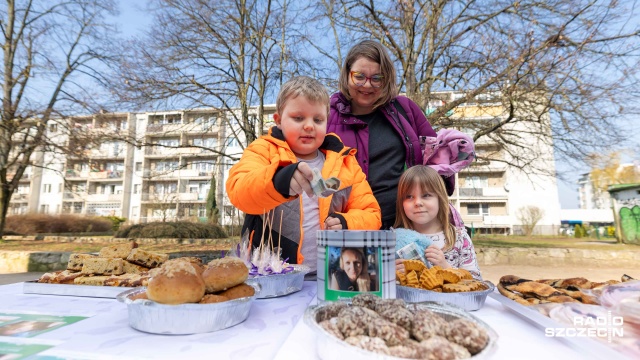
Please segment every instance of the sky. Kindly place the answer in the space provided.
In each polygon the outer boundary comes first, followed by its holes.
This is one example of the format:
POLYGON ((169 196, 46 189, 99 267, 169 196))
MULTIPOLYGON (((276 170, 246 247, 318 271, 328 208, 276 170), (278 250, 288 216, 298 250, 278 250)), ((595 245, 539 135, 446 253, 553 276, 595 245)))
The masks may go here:
MULTIPOLYGON (((122 34, 126 37, 140 35, 151 23, 151 19, 144 10, 146 0, 118 0, 120 7, 120 15, 116 20, 122 34)), ((578 208, 578 187, 577 182, 580 175, 589 171, 588 167, 581 170, 571 170, 564 180, 558 179, 557 184, 560 203, 562 209, 573 209, 578 208)), ((560 162, 556 164, 558 169, 563 170, 569 168, 560 162)))

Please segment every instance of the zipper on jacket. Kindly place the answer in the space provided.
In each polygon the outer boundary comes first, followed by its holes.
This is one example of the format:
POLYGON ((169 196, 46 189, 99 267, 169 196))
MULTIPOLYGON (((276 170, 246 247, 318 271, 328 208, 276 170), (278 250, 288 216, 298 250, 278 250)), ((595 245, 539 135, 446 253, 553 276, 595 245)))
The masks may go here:
MULTIPOLYGON (((409 158, 411 163, 409 166, 413 166, 414 159, 414 155, 413 146, 408 136, 407 135, 405 130, 401 123, 400 119, 396 112, 392 109, 393 110, 387 110, 388 114, 389 113, 396 123, 396 124, 401 130, 405 140, 405 142, 409 148, 409 152, 410 156, 409 158)), ((390 106, 396 106, 392 103, 396 100, 392 100, 392 102, 390 106)))

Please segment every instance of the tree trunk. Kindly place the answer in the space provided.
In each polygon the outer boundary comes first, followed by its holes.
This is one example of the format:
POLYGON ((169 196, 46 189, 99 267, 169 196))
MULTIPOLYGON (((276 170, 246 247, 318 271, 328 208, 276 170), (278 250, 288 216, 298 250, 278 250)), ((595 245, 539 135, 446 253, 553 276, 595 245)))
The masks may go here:
POLYGON ((6 223, 6 217, 8 214, 8 212, 10 201, 13 192, 3 187, 0 191, 0 240, 2 235, 3 236, 6 223))

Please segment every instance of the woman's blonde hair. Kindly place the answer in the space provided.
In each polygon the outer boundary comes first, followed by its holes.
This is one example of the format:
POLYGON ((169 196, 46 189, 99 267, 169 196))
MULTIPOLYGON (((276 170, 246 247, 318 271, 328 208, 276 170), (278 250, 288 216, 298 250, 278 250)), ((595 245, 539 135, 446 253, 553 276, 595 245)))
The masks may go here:
POLYGON ((416 165, 406 170, 400 178, 398 186, 396 210, 396 221, 394 225, 395 228, 405 228, 415 230, 412 222, 407 216, 404 211, 403 202, 407 195, 413 190, 414 186, 420 186, 421 191, 433 193, 437 196, 439 208, 437 218, 441 223, 445 237, 445 246, 442 251, 448 251, 453 247, 455 240, 455 229, 453 225, 450 221, 450 215, 449 200, 444 182, 437 171, 428 166, 416 165))
POLYGON ((362 265, 361 271, 356 280, 358 287, 358 291, 362 292, 366 292, 370 291, 370 277, 368 271, 368 262, 363 250, 358 248, 352 248, 346 247, 341 249, 341 252, 339 260, 340 269, 344 270, 342 255, 347 251, 353 251, 359 259, 362 265))
POLYGON ((328 113, 329 111, 329 95, 325 86, 321 84, 318 80, 305 76, 297 76, 290 79, 282 85, 276 99, 276 112, 281 115, 287 100, 295 98, 299 96, 304 96, 308 101, 325 105, 328 113))
POLYGON ((380 66, 380 73, 383 77, 383 84, 380 88, 381 96, 373 105, 374 109, 389 102, 398 95, 398 90, 396 82, 396 71, 394 65, 389 56, 386 48, 376 41, 369 40, 365 40, 352 47, 346 57, 340 73, 339 82, 339 91, 350 101, 352 101, 349 91, 349 82, 351 69, 354 62, 361 58, 365 58, 379 64, 380 66))

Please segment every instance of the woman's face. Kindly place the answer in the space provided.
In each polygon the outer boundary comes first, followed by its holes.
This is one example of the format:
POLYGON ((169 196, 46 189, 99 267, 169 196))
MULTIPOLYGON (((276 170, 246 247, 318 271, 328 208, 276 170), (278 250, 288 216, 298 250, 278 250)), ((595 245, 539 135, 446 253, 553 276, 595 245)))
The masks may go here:
MULTIPOLYGON (((372 112, 374 103, 381 97, 382 93, 381 91, 382 87, 374 88, 368 78, 363 85, 358 87, 354 82, 351 73, 356 72, 360 73, 369 78, 375 75, 385 75, 380 73, 380 64, 363 57, 361 57, 352 64, 349 76, 349 94, 352 98, 351 103, 352 113, 355 115, 367 114, 372 112)), ((383 83, 389 80, 387 79, 383 79, 383 83)))
POLYGON ((346 250, 342 255, 342 259, 343 269, 351 281, 355 281, 361 273, 363 264, 361 260, 357 253, 351 250, 346 250))

